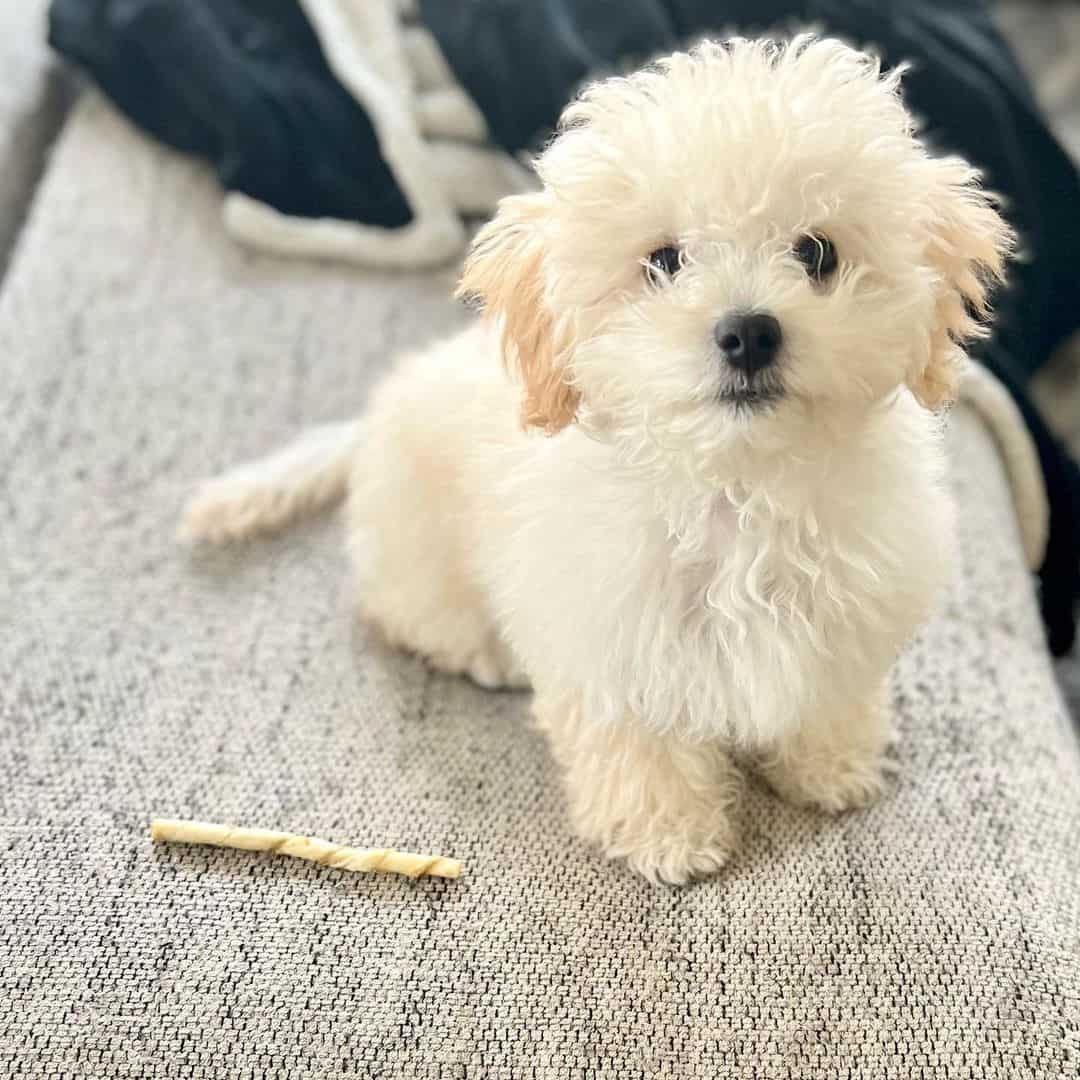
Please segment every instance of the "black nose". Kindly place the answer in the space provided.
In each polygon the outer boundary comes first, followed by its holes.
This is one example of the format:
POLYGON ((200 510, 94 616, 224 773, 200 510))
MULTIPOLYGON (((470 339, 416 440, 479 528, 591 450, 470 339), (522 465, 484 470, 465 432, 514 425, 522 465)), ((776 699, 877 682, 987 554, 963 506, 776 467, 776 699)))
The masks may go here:
POLYGON ((726 316, 717 323, 714 330, 715 339, 726 360, 736 368, 750 375, 770 365, 775 359, 783 340, 782 329, 776 318, 766 313, 736 313, 726 316))

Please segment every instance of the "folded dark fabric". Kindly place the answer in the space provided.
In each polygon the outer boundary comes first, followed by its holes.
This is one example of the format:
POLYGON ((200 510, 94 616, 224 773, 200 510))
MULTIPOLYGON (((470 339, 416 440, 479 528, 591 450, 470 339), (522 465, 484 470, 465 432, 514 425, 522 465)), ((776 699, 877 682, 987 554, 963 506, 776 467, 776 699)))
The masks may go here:
POLYGON ((104 91, 139 125, 169 145, 213 162, 225 189, 242 192, 289 215, 362 221, 393 229, 408 224, 413 214, 381 152, 369 114, 330 72, 316 36, 296 0, 52 0, 49 35, 54 48, 89 71, 104 91))
POLYGON ((1080 590, 1080 470, 1064 445, 1053 433, 1032 401, 1005 348, 998 341, 991 341, 982 351, 981 361, 1005 387, 1016 404, 1037 451, 1049 506, 1049 526, 1045 556, 1038 571, 1040 607, 1050 650, 1057 657, 1071 652, 1076 634, 1075 611, 1080 590))

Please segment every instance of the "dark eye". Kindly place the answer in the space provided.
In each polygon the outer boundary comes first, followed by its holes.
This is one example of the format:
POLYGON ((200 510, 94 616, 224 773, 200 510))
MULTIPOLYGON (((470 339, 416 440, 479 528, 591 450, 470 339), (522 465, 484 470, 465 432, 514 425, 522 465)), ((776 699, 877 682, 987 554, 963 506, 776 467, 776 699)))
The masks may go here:
POLYGON ((808 275, 815 281, 822 282, 831 276, 837 269, 838 261, 836 250, 831 240, 825 235, 819 233, 803 235, 794 245, 793 252, 795 256, 803 265, 808 275))
POLYGON ((660 283, 661 277, 673 278, 678 272, 680 268, 680 251, 676 246, 666 245, 655 250, 648 256, 646 272, 655 283, 660 283))

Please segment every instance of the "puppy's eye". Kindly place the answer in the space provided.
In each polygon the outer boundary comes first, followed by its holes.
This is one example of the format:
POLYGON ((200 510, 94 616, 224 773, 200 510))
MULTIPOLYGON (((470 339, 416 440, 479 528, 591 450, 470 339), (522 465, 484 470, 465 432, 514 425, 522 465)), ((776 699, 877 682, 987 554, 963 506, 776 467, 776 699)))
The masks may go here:
POLYGON ((678 272, 680 268, 680 251, 676 246, 666 245, 655 250, 648 256, 646 272, 650 279, 659 285, 664 277, 673 278, 678 272))
POLYGON ((815 281, 820 283, 829 278, 838 268, 838 259, 835 247, 831 240, 822 233, 802 235, 794 246, 793 251, 796 258, 801 262, 809 276, 815 281))

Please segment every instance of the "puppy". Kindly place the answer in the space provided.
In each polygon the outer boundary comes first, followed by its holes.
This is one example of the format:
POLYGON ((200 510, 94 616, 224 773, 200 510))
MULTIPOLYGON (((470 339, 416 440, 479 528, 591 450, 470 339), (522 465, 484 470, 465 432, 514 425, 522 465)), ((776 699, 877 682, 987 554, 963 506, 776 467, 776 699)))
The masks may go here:
POLYGON ((487 318, 398 366, 376 392, 363 421, 319 430, 280 455, 209 483, 187 508, 186 529, 193 537, 220 542, 275 527, 345 496, 359 610, 391 640, 485 686, 533 686, 535 715, 564 774, 572 822, 579 835, 652 879, 675 883, 719 869, 732 854, 740 765, 751 763, 784 798, 833 812, 864 805, 883 792, 891 731, 887 681, 898 651, 933 608, 949 572, 952 511, 942 482, 943 452, 936 410, 953 396, 964 360, 962 341, 983 332, 988 282, 1001 275, 1012 237, 965 162, 927 154, 898 95, 899 76, 842 43, 803 36, 787 44, 738 40, 697 46, 631 76, 592 84, 565 112, 557 136, 536 163, 543 190, 507 198, 473 244, 459 292, 481 303, 487 318))

